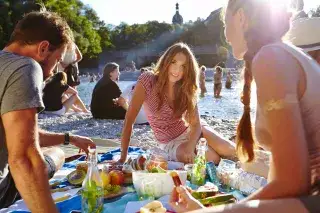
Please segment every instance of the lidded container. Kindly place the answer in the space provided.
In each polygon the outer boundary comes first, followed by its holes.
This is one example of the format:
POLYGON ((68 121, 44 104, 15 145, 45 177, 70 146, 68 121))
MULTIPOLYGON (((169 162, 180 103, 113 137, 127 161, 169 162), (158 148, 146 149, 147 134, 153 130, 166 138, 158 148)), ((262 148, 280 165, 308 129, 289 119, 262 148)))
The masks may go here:
POLYGON ((168 168, 168 157, 167 153, 163 150, 158 148, 153 148, 149 150, 147 154, 146 168, 149 172, 150 171, 154 168, 158 168, 159 167, 165 170, 169 169, 168 168))

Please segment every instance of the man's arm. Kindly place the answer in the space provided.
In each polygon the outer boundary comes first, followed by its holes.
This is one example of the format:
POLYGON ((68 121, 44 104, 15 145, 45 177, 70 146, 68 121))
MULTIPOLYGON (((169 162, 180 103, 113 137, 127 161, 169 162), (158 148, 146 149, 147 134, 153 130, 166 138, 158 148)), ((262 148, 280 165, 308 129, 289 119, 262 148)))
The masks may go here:
MULTIPOLYGON (((44 131, 46 130, 39 129, 39 134, 40 146, 43 147, 54 146, 63 144, 65 140, 65 136, 64 133, 55 133, 44 131)), ((70 135, 70 144, 74 145, 83 150, 86 152, 88 152, 88 146, 92 147, 90 148, 95 148, 96 146, 90 138, 77 135, 70 135)))
POLYGON ((20 194, 31 211, 35 213, 39 212, 58 212, 51 196, 48 180, 47 172, 43 157, 41 153, 38 138, 37 120, 36 109, 30 109, 14 111, 9 112, 2 115, 2 119, 6 136, 6 140, 9 156, 8 162, 9 162, 10 171, 20 194))

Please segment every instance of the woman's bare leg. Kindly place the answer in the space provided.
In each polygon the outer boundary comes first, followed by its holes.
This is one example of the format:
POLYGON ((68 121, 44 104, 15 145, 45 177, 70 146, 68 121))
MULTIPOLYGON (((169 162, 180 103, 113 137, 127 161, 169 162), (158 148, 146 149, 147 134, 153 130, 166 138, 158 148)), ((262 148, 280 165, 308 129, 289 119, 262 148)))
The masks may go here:
POLYGON ((63 106, 65 107, 66 111, 67 112, 71 107, 72 109, 73 104, 75 103, 77 98, 76 95, 72 95, 68 97, 67 96, 63 96, 63 99, 65 99, 63 102, 63 106))
POLYGON ((81 109, 83 111, 81 112, 89 113, 90 112, 86 107, 79 96, 77 95, 75 96, 77 97, 75 103, 76 107, 81 109))
POLYGON ((262 201, 256 200, 243 203, 236 204, 216 207, 198 210, 196 211, 192 211, 192 213, 221 213, 219 212, 228 213, 271 213, 269 212, 276 213, 305 213, 309 212, 307 210, 302 203, 297 199, 279 199, 275 200, 264 200, 262 201))
POLYGON ((71 108, 76 112, 82 112, 82 109, 78 108, 74 103, 71 108))
POLYGON ((208 146, 212 148, 219 156, 224 157, 230 158, 234 158, 236 154, 235 148, 235 144, 232 142, 226 139, 216 131, 210 127, 206 125, 204 126, 202 126, 202 130, 203 136, 207 141, 208 142, 208 146))
POLYGON ((220 161, 220 157, 219 155, 212 147, 208 146, 208 149, 206 153, 206 157, 207 161, 212 161, 216 164, 218 164, 220 161))

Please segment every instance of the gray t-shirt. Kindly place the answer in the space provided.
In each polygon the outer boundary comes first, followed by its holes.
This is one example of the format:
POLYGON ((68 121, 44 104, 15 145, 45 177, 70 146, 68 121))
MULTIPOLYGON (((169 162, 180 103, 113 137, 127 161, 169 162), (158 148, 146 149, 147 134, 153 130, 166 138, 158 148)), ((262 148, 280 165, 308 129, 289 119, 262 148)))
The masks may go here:
POLYGON ((5 133, 1 116, 7 113, 13 111, 31 108, 37 108, 39 112, 45 108, 42 101, 42 91, 43 75, 41 66, 34 60, 30 58, 21 56, 7 52, 0 51, 0 115, 1 113, 0 122, 0 197, 6 183, 3 183, 3 179, 8 175, 8 152, 5 140, 5 133))

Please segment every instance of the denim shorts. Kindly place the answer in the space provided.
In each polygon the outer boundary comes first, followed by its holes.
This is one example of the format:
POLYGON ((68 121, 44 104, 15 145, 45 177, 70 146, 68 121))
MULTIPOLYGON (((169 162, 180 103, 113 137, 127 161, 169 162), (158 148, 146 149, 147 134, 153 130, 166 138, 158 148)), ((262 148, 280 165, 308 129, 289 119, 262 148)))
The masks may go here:
POLYGON ((307 212, 314 213, 319 213, 320 211, 320 195, 313 195, 315 196, 311 196, 299 198, 299 200, 303 203, 304 207, 309 211, 307 212))

